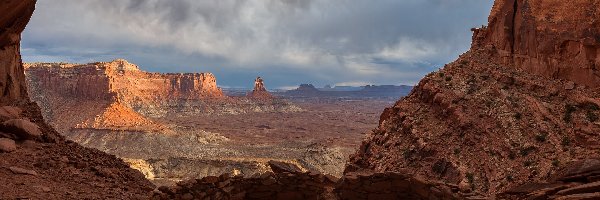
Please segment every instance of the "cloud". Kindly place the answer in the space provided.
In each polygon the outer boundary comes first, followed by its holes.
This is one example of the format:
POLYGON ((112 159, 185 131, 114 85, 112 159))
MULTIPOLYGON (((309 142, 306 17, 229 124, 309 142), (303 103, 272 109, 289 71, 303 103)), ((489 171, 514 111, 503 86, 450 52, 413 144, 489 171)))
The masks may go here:
POLYGON ((244 80, 261 74, 276 87, 308 82, 319 85, 343 82, 360 82, 382 84, 413 84, 422 76, 456 57, 469 48, 470 28, 485 24, 492 0, 251 0, 87 0, 47 0, 38 2, 37 9, 24 35, 24 61, 51 61, 86 62, 125 58, 150 71, 212 71, 219 75, 219 83, 225 85, 240 85, 250 80, 244 80))

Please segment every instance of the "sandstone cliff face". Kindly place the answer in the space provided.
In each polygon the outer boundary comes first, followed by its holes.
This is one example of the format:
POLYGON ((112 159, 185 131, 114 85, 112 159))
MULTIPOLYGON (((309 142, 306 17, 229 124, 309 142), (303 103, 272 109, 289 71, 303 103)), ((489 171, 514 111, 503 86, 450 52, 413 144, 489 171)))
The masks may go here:
POLYGON ((2 2, 0 5, 0 10, 4 11, 0 17, 0 66, 2 66, 0 69, 0 102, 5 103, 20 99, 27 99, 25 80, 23 73, 23 68, 21 63, 20 46, 21 33, 29 21, 35 7, 36 0, 8 0, 2 2))
POLYGON ((598 1, 518 0, 497 0, 490 16, 489 27, 474 30, 472 49, 439 71, 427 75, 413 90, 410 94, 382 113, 379 127, 371 133, 355 155, 351 157, 345 172, 364 171, 385 172, 407 170, 411 173, 456 185, 462 195, 481 195, 489 197, 515 186, 534 181, 544 182, 567 163, 588 158, 600 156, 597 149, 600 145, 599 134, 600 94, 595 87, 600 85, 596 68, 600 59, 598 52, 598 1))
MULTIPOLYGON (((192 73, 170 74, 150 73, 142 71, 137 66, 121 59, 110 62, 102 62, 79 65, 62 63, 37 63, 25 65, 30 95, 42 108, 47 120, 63 133, 71 128, 84 128, 109 130, 150 131, 164 131, 164 126, 155 123, 145 117, 162 116, 170 112, 178 112, 171 107, 184 107, 190 102, 201 102, 211 100, 221 100, 226 98, 217 86, 215 76, 209 73, 192 73)), ((199 109, 194 112, 206 112, 206 109, 199 109)))
POLYGON ((81 65, 67 64, 43 63, 29 64, 26 66, 27 72, 38 87, 50 90, 61 96, 79 98, 89 100, 110 100, 114 98, 124 102, 133 103, 137 102, 150 103, 156 101, 162 101, 182 99, 192 99, 219 98, 224 97, 221 89, 217 87, 214 75, 206 73, 165 74, 142 72, 137 66, 121 59, 110 62, 93 63, 81 65))
POLYGON ((592 87, 600 87, 600 1, 594 0, 577 0, 571 1, 555 0, 496 0, 490 16, 488 27, 475 30, 474 45, 482 47, 494 48, 495 56, 502 64, 516 67, 532 73, 552 78, 566 79, 592 87))

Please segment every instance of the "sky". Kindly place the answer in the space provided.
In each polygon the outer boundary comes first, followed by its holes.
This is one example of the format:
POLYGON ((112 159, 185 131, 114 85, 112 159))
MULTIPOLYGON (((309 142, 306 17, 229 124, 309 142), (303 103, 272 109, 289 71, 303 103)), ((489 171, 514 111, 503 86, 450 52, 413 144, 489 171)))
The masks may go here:
POLYGON ((373 84, 414 85, 425 75, 454 60, 471 46, 471 28, 485 25, 494 0, 200 0, 39 0, 31 21, 23 34, 22 53, 24 62, 57 62, 84 63, 113 60, 123 58, 139 66, 142 70, 154 72, 213 72, 217 77, 218 86, 227 87, 238 87, 251 88, 256 76, 262 76, 268 89, 292 88, 302 83, 309 83, 319 86, 327 85, 354 86, 373 84))

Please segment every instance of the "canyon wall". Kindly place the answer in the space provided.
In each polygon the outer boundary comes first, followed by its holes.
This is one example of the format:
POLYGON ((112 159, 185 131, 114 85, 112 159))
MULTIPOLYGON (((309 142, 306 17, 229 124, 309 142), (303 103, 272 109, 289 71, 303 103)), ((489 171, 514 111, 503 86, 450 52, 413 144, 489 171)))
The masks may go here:
POLYGON ((562 0, 496 0, 489 18, 489 26, 479 29, 474 29, 474 46, 491 48, 502 64, 516 67, 532 73, 551 78, 557 78, 570 80, 576 83, 594 87, 600 87, 600 1, 592 0, 575 0, 566 2, 562 0))
POLYGON ((0 187, 0 199, 109 199, 113 198, 138 199, 145 199, 154 186, 139 172, 130 168, 121 160, 115 157, 96 150, 88 149, 66 140, 56 131, 45 123, 39 108, 36 104, 30 102, 27 94, 24 70, 20 54, 20 46, 21 34, 33 13, 35 8, 36 0, 2 0, 0 6, 0 104, 5 105, 0 108, 0 161, 0 179, 2 183, 0 187))
MULTIPOLYGON (((202 102, 214 99, 222 100, 226 98, 217 86, 215 76, 209 73, 190 73, 168 74, 152 73, 141 71, 137 66, 121 59, 110 62, 101 62, 78 65, 63 63, 34 63, 25 65, 30 96, 40 105, 47 121, 63 133, 67 132, 70 128, 126 131, 163 132, 167 131, 165 127, 147 118, 159 115, 165 115, 172 107, 185 108, 185 102, 202 102)), ((196 112, 202 112, 206 109, 201 109, 196 112)))
POLYGON ((121 59, 110 62, 103 62, 80 65, 53 63, 37 63, 25 65, 27 72, 38 87, 44 88, 64 97, 78 98, 84 100, 107 100, 118 99, 119 101, 131 103, 150 103, 158 101, 162 101, 184 99, 188 100, 193 99, 220 98, 224 97, 221 89, 217 87, 216 79, 212 73, 192 73, 170 74, 150 73, 139 70, 139 67, 121 59))
MULTIPOLYGON (((438 71, 426 75, 409 95, 396 102, 394 106, 385 109, 380 118, 379 127, 370 133, 355 155, 350 158, 345 173, 403 171, 455 185, 462 196, 479 196, 490 198, 517 186, 533 182, 553 182, 552 177, 572 162, 600 156, 597 150, 600 145, 598 123, 600 112, 600 81, 597 68, 600 63, 599 0, 496 0, 489 19, 489 26, 474 30, 472 49, 438 71)), ((599 184, 592 180, 576 184, 599 184)), ((597 194, 585 194, 592 198, 598 198, 597 194)))
POLYGON ((23 73, 23 67, 21 63, 20 47, 21 33, 25 28, 31 17, 35 8, 35 0, 12 0, 8 1, 3 1, 0 5, 0 10, 4 11, 0 17, 0 47, 0 67, 0 81, 0 103, 8 103, 20 99, 27 99, 25 80, 23 73))

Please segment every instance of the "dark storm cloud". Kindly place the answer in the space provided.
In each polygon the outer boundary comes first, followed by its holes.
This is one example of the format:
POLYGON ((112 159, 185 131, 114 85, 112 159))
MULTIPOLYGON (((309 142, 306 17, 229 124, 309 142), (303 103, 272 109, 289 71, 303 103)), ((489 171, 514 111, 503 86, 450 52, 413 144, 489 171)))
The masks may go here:
POLYGON ((490 0, 237 0, 76 0, 38 0, 37 10, 24 35, 23 51, 25 61, 57 61, 80 62, 102 61, 117 58, 125 58, 150 71, 209 71, 217 73, 220 85, 243 86, 256 75, 262 75, 272 87, 289 86, 305 82, 318 84, 413 84, 425 74, 450 61, 469 48, 471 27, 483 25, 492 4, 490 0))

